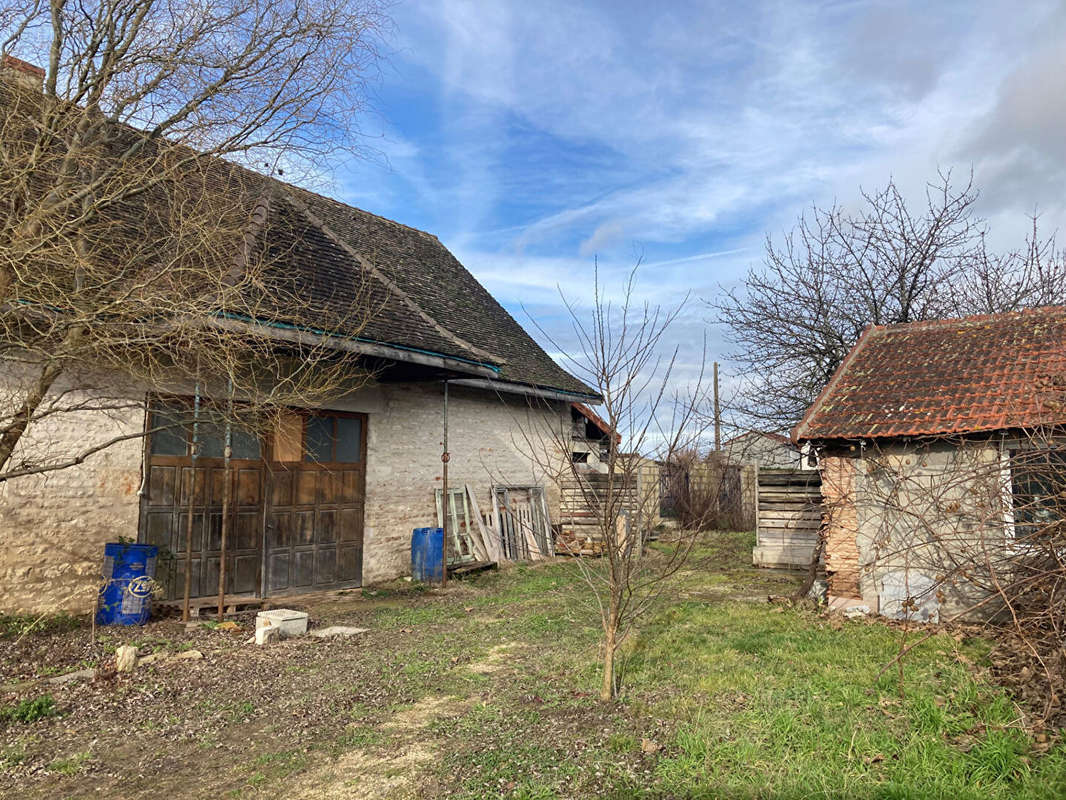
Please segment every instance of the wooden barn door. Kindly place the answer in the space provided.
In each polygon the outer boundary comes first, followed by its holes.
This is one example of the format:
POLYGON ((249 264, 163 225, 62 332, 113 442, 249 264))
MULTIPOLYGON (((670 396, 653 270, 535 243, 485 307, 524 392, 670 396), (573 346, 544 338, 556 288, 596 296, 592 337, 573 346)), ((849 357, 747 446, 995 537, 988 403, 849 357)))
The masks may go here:
POLYGON ((326 413, 300 416, 294 413, 275 441, 269 470, 270 502, 267 514, 265 561, 266 580, 264 590, 265 594, 356 587, 361 585, 362 550, 365 483, 366 421, 365 415, 326 413))
MULTIPOLYGON (((141 541, 160 547, 157 575, 168 601, 183 597, 186 563, 186 535, 192 530, 191 597, 217 596, 221 548, 223 504, 227 474, 222 453, 224 435, 221 424, 213 424, 207 414, 197 427, 200 455, 196 458, 191 457, 192 425, 187 401, 156 402, 150 416, 151 430, 161 429, 149 437, 147 489, 142 506, 141 541)), ((257 595, 261 564, 265 472, 258 438, 239 432, 233 435, 233 457, 230 463, 231 501, 226 553, 226 594, 257 595)))
POLYGON ((147 487, 142 503, 140 540, 160 547, 158 575, 168 601, 182 598, 184 591, 187 534, 191 514, 191 597, 211 597, 218 594, 223 508, 227 479, 231 495, 226 553, 226 595, 261 595, 361 586, 366 440, 365 415, 328 413, 288 415, 288 429, 273 437, 267 460, 260 439, 231 427, 232 456, 227 478, 223 453, 225 426, 202 411, 193 415, 189 399, 154 400, 147 451, 147 487), (192 457, 195 419, 197 458, 192 457))

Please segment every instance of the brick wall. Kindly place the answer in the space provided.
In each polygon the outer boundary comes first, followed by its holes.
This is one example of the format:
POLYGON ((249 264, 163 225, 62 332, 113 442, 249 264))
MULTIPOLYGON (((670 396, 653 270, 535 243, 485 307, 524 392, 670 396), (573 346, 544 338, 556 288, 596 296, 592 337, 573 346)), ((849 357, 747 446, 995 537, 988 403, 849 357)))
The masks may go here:
POLYGON ((860 579, 860 555, 857 541, 858 525, 855 491, 856 459, 851 457, 836 455, 826 455, 819 460, 822 479, 823 512, 826 538, 825 559, 829 596, 843 598, 861 598, 860 579))
MULTIPOLYGON (((137 535, 144 442, 137 437, 90 457, 84 464, 44 476, 22 478, 0 484, 0 611, 19 613, 69 610, 84 613, 92 608, 105 542, 137 535)), ((443 390, 441 383, 368 386, 327 405, 333 409, 367 413, 367 478, 363 575, 365 584, 408 574, 411 529, 436 524, 434 490, 442 485, 443 390)), ((449 402, 450 485, 470 484, 484 512, 491 508, 489 488, 493 483, 545 485, 553 522, 558 520, 559 500, 557 487, 543 467, 561 463, 555 437, 569 422, 569 406, 451 386, 449 402)), ((25 451, 36 454, 69 452, 120 433, 143 430, 143 406, 106 414, 93 412, 63 414, 37 428, 25 451)))

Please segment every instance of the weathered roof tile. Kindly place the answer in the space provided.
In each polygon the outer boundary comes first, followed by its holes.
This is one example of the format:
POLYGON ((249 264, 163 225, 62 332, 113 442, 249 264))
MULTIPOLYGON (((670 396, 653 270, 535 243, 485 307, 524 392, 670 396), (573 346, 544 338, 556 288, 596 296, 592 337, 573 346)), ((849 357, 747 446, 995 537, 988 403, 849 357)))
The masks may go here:
POLYGON ((1048 307, 1000 314, 868 328, 793 433, 793 440, 879 438, 973 432, 1066 423, 1065 393, 1066 383, 1066 307, 1048 307))

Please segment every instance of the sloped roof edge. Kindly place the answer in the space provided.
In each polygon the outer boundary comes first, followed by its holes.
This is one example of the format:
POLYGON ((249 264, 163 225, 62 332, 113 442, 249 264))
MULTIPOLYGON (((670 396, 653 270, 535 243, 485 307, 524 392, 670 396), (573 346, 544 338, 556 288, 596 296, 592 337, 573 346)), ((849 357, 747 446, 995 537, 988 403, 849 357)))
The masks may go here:
POLYGON ((868 327, 792 433, 793 441, 880 439, 1022 430, 1066 424, 1066 306, 1047 306, 1000 313, 868 327))

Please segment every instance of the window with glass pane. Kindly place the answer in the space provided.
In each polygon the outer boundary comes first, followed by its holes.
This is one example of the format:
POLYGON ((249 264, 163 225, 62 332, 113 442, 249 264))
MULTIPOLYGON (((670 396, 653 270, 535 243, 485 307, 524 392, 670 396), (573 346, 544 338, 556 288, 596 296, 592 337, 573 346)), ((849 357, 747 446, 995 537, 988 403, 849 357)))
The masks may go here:
POLYGON ((176 404, 159 403, 153 408, 150 418, 150 429, 153 431, 150 438, 150 452, 155 455, 183 456, 187 454, 187 431, 186 420, 188 413, 187 409, 176 404))
POLYGON ((361 461, 361 419, 352 417, 337 417, 336 422, 336 461, 348 463, 361 461))
POLYGON ((334 420, 330 417, 311 416, 306 420, 305 431, 305 461, 311 462, 328 463, 332 461, 334 440, 333 427, 334 420))
POLYGON ((225 442, 225 423, 216 416, 208 417, 202 414, 196 428, 197 456, 205 458, 223 458, 225 442))
POLYGON ((260 459, 260 440, 255 432, 236 426, 231 426, 231 449, 232 457, 236 459, 260 459))
POLYGON ((1016 538, 1036 537, 1047 538, 1058 535, 1062 519, 1066 518, 1066 509, 1063 504, 1063 499, 1066 494, 1066 453, 1058 449, 1044 449, 1011 452, 1011 466, 1013 513, 1016 538))

